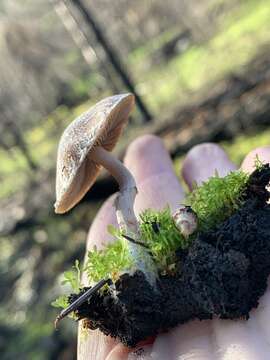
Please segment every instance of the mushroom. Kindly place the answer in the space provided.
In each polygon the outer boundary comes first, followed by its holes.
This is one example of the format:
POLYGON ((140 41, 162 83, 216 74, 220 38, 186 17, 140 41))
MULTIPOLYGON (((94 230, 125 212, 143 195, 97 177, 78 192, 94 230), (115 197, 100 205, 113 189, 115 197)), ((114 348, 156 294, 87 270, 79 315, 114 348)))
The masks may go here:
POLYGON ((133 242, 127 242, 132 257, 135 264, 136 269, 143 271, 149 282, 154 286, 156 278, 156 271, 152 258, 148 252, 144 247, 135 242, 139 237, 139 230, 138 223, 133 208, 134 202, 137 192, 136 184, 134 178, 128 169, 117 159, 109 152, 114 148, 121 133, 128 120, 128 116, 134 105, 134 96, 131 94, 122 94, 105 98, 73 121, 64 132, 59 143, 57 161, 56 186, 56 194, 55 213, 65 213, 77 204, 91 187, 94 183, 100 171, 102 166, 107 169, 119 184, 119 192, 115 201, 116 213, 119 226, 122 232, 126 235, 125 239, 132 238, 133 242))
POLYGON ((183 205, 179 205, 181 206, 175 211, 173 215, 173 219, 174 223, 177 228, 186 239, 197 230, 198 224, 197 216, 190 206, 183 205))

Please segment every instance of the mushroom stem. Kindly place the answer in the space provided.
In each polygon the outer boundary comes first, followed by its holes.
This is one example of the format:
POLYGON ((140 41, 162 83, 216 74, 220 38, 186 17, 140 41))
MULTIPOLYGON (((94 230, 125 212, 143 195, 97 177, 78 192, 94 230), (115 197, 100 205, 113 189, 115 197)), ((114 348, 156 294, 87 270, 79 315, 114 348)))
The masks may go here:
MULTIPOLYGON (((139 238, 139 229, 138 222, 135 215, 133 207, 137 191, 135 180, 133 176, 128 169, 124 166, 122 162, 117 159, 102 147, 96 147, 88 154, 94 162, 101 165, 109 171, 111 175, 115 178, 119 185, 119 193, 115 201, 117 220, 121 231, 123 231, 126 235, 135 239, 135 240, 139 238)), ((151 285, 155 286, 157 274, 155 265, 151 256, 147 250, 138 244, 127 242, 128 248, 137 268, 143 272, 151 285)))
POLYGON ((136 217, 133 208, 135 198, 137 191, 135 180, 133 176, 128 169, 124 166, 122 162, 117 159, 102 147, 95 147, 89 154, 89 155, 93 161, 107 169, 110 174, 115 178, 119 185, 119 195, 117 201, 115 201, 119 203, 119 211, 121 211, 121 216, 119 213, 119 226, 121 230, 126 231, 128 228, 135 233, 139 232, 138 231, 138 225, 136 217))

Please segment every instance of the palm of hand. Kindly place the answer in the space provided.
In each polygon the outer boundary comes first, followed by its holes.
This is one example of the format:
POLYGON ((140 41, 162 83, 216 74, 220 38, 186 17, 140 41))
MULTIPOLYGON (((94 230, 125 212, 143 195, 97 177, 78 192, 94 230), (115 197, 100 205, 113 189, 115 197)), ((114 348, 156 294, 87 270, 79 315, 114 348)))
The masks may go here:
MULTIPOLYGON (((85 360, 144 360, 220 360, 265 360, 270 358, 270 327, 268 323, 270 316, 270 294, 269 289, 261 299, 258 309, 252 311, 249 320, 241 320, 233 321, 216 319, 209 321, 201 321, 196 320, 180 326, 165 334, 161 334, 149 344, 142 345, 140 351, 132 351, 121 344, 97 331, 93 332, 85 338, 79 328, 78 360, 85 360)), ((134 141, 128 149, 125 162, 135 177, 138 188, 138 194, 135 204, 135 211, 138 215, 143 209, 150 208, 162 209, 167 203, 174 210, 184 197, 184 192, 174 173, 169 156, 159 139, 151 135, 147 135, 134 141)), ((195 147, 188 154, 184 162, 182 171, 185 182, 190 189, 194 181, 200 183, 205 180, 217 170, 221 177, 236 168, 221 148, 213 144, 203 144, 195 147)), ((111 239, 106 230, 108 224, 116 225, 116 220, 112 197, 104 203, 90 229, 87 245, 88 250, 95 245, 99 247, 111 239)), ((270 162, 270 146, 252 151, 244 160, 242 167, 245 171, 251 171, 256 153, 263 162, 270 162)))

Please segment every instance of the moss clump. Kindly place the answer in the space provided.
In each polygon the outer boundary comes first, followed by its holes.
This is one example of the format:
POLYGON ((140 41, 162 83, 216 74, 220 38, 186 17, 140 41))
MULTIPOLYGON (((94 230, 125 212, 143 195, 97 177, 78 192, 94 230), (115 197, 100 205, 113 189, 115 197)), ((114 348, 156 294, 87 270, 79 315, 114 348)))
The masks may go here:
POLYGON ((117 278, 121 272, 125 270, 127 271, 133 266, 133 262, 126 245, 123 240, 118 238, 113 242, 108 244, 104 249, 100 250, 94 249, 88 252, 87 260, 85 266, 85 270, 87 274, 89 282, 96 282, 102 279, 109 277, 113 279, 117 278))
POLYGON ((241 170, 229 173, 226 177, 221 178, 217 174, 204 183, 200 187, 196 186, 192 192, 188 196, 187 201, 198 216, 199 226, 199 231, 206 231, 221 223, 239 209, 243 203, 246 186, 249 176, 241 170))
MULTIPOLYGON (((149 209, 143 212, 140 216, 140 220, 139 224, 140 230, 140 242, 144 243, 148 248, 155 262, 157 267, 160 272, 166 272, 174 262, 177 250, 187 248, 191 242, 191 238, 187 239, 184 238, 174 224, 169 206, 161 211, 156 211, 149 209)), ((127 271, 132 268, 133 262, 131 258, 126 245, 126 241, 122 236, 119 230, 110 225, 107 231, 116 239, 101 250, 94 249, 88 252, 88 256, 85 267, 89 281, 97 282, 107 277, 117 279, 120 272, 127 271)))
POLYGON ((185 239, 176 227, 172 217, 170 208, 168 207, 161 211, 156 211, 149 209, 143 212, 140 216, 140 232, 142 241, 147 244, 156 263, 159 271, 163 272, 169 270, 170 266, 174 263, 177 250, 187 248, 190 244, 192 240, 192 237, 185 239))
MULTIPOLYGON (((84 270, 87 274, 88 280, 90 283, 99 281, 102 279, 111 278, 116 281, 119 277, 121 272, 127 271, 132 267, 133 263, 128 251, 126 244, 122 241, 120 232, 112 227, 109 227, 108 231, 113 234, 116 239, 113 243, 108 244, 103 250, 99 250, 95 247, 90 251, 88 252, 84 270)), ((64 280, 62 281, 62 285, 69 284, 74 294, 78 294, 81 290, 82 286, 80 282, 81 273, 78 260, 77 259, 72 269, 64 273, 64 280)), ((50 305, 65 309, 69 304, 69 296, 65 295, 61 295, 50 305)))

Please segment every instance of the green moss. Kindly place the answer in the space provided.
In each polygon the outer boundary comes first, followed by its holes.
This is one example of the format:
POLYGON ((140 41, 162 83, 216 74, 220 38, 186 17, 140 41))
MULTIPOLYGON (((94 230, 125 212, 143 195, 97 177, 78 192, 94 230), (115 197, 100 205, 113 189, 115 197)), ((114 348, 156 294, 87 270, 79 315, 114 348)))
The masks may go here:
POLYGON ((161 211, 157 211, 149 209, 143 212, 140 216, 140 225, 141 239, 148 245, 159 270, 162 271, 166 271, 170 265, 174 263, 176 250, 187 248, 191 241, 191 238, 187 239, 184 238, 174 224, 169 206, 161 211))
POLYGON ((76 260, 74 265, 72 269, 70 271, 66 271, 64 274, 64 279, 62 282, 63 285, 68 284, 70 285, 72 289, 75 293, 79 293, 80 291, 81 285, 80 281, 81 277, 81 273, 78 260, 76 260))
MULTIPOLYGON (((78 260, 76 260, 74 265, 71 270, 66 271, 63 275, 64 279, 61 283, 63 285, 69 285, 74 293, 79 293, 82 286, 81 283, 81 274, 80 265, 78 260)), ((52 306, 59 308, 65 308, 69 305, 68 296, 66 295, 60 295, 56 300, 51 303, 52 306)))
POLYGON ((113 242, 108 244, 104 249, 100 250, 96 248, 88 252, 88 257, 85 266, 85 270, 87 274, 89 282, 96 282, 102 279, 110 277, 117 278, 121 271, 128 270, 132 267, 133 263, 128 251, 128 249, 124 241, 119 238, 113 242))
POLYGON ((264 167, 265 165, 265 163, 259 159, 258 153, 257 155, 256 153, 255 160, 255 167, 256 169, 261 171, 264 167))
POLYGON ((67 295, 62 295, 60 296, 59 296, 56 300, 51 303, 52 306, 58 308, 62 308, 64 309, 69 306, 68 297, 67 295))
POLYGON ((243 193, 248 179, 248 175, 242 171, 238 170, 230 173, 226 176, 222 178, 217 174, 209 179, 208 181, 203 183, 200 187, 195 187, 193 191, 188 195, 187 202, 197 214, 199 223, 199 230, 207 230, 212 228, 226 219, 235 211, 240 207, 243 201, 243 193))

